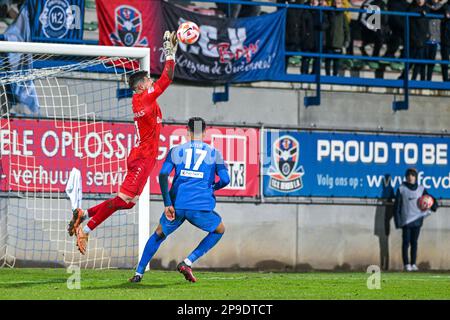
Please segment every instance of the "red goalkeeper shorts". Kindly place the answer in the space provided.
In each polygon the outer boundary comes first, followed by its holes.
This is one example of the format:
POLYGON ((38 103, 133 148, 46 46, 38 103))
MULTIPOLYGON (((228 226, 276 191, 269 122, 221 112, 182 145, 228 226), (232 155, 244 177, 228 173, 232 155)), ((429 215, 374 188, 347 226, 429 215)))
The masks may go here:
POLYGON ((125 194, 133 198, 141 194, 147 182, 151 172, 154 167, 156 163, 156 155, 148 157, 134 157, 132 152, 127 160, 127 173, 125 179, 120 188, 120 192, 125 194))

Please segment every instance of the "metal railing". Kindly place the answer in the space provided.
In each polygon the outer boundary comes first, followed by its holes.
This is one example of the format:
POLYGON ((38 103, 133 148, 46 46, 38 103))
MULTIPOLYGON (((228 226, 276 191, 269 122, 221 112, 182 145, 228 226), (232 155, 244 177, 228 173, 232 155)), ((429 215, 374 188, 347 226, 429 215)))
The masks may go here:
MULTIPOLYGON (((401 110, 408 109, 409 103, 409 93, 411 89, 450 90, 450 82, 434 81, 418 81, 409 79, 409 72, 412 64, 450 64, 450 61, 444 60, 411 59, 410 55, 410 22, 411 18, 422 17, 420 14, 411 12, 383 11, 379 9, 376 14, 392 16, 399 16, 404 17, 404 24, 403 51, 404 57, 397 58, 393 57, 385 57, 363 56, 344 54, 338 54, 324 53, 324 47, 322 39, 324 30, 318 32, 320 38, 318 42, 319 46, 317 52, 289 51, 285 51, 286 57, 295 56, 309 57, 318 59, 321 67, 323 59, 340 59, 357 60, 378 62, 401 63, 404 65, 405 75, 402 79, 388 79, 347 76, 329 76, 321 74, 321 68, 316 68, 315 74, 290 74, 286 72, 275 80, 285 82, 296 82, 316 84, 316 96, 305 97, 305 106, 320 105, 321 89, 321 84, 355 86, 376 87, 395 88, 402 89, 404 97, 402 101, 393 101, 393 110, 401 110)), ((324 12, 334 11, 341 12, 368 13, 373 15, 373 11, 365 9, 325 7, 304 5, 288 3, 277 3, 256 1, 228 0, 196 0, 196 2, 216 3, 229 4, 229 5, 238 4, 250 6, 272 7, 289 10, 296 9, 318 10, 320 13, 320 21, 322 22, 324 12)), ((435 19, 444 19, 445 15, 427 14, 424 18, 435 19)))

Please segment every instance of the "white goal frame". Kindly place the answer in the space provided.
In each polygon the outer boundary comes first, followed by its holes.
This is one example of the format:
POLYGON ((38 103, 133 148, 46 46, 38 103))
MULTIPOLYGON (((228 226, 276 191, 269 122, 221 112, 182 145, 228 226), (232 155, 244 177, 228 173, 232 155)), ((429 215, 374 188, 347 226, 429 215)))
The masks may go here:
MULTIPOLYGON (((0 41, 0 52, 5 53, 46 54, 54 55, 73 56, 98 57, 100 56, 109 57, 120 57, 138 59, 140 64, 141 69, 150 72, 150 48, 108 46, 88 45, 56 44, 52 43, 24 42, 0 41)), ((138 222, 138 245, 139 251, 138 262, 142 255, 147 241, 150 235, 150 178, 149 178, 139 199, 138 222)))

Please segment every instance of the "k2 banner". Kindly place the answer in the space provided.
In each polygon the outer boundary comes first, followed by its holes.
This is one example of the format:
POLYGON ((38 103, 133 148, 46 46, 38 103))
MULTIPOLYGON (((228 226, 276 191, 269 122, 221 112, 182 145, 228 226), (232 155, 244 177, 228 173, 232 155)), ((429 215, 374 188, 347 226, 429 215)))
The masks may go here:
POLYGON ((85 0, 27 0, 26 4, 28 9, 30 21, 30 26, 32 41, 59 40, 65 40, 65 42, 74 42, 81 41, 83 37, 83 31, 85 4, 85 0))
POLYGON ((402 182, 407 168, 414 167, 419 171, 418 182, 426 187, 437 198, 450 200, 450 172, 448 161, 450 137, 432 136, 392 135, 328 132, 306 132, 269 130, 264 133, 263 182, 263 194, 267 197, 320 197, 391 198, 402 182))
POLYGON ((162 8, 167 30, 177 30, 179 25, 186 21, 193 21, 200 27, 201 35, 197 43, 189 46, 180 43, 177 55, 177 70, 176 77, 183 79, 212 83, 240 82, 266 80, 273 79, 284 71, 284 35, 286 10, 280 10, 274 13, 251 18, 239 19, 228 19, 194 13, 167 2, 162 2, 162 8))
MULTIPOLYGON (((10 130, 0 130, 0 191, 41 192, 63 192, 73 166, 81 171, 83 193, 116 193, 126 174, 126 158, 136 139, 134 125, 130 123, 84 122, 66 122, 59 120, 51 120, 15 119, 11 124, 10 130)), ((206 132, 205 141, 221 151, 228 166, 231 180, 230 185, 215 194, 219 196, 255 197, 259 195, 259 130, 251 128, 209 127, 206 132)), ((157 178, 168 151, 172 147, 187 141, 187 131, 185 126, 165 125, 161 131, 158 161, 151 175, 151 194, 160 194, 159 184, 157 178)))

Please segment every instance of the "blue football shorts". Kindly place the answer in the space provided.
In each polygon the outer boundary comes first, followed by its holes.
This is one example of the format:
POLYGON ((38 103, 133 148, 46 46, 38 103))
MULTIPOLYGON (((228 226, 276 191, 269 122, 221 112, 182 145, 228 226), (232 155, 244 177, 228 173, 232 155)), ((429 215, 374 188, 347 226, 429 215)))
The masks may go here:
POLYGON ((169 221, 163 213, 160 219, 160 223, 162 227, 163 232, 166 237, 172 233, 182 225, 185 220, 189 221, 193 225, 199 228, 204 231, 209 232, 214 232, 217 228, 221 222, 221 218, 219 214, 214 211, 201 211, 195 210, 175 209, 175 220, 169 221))

